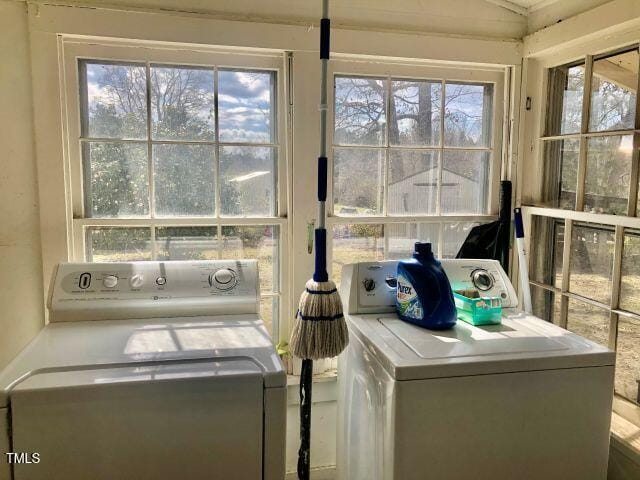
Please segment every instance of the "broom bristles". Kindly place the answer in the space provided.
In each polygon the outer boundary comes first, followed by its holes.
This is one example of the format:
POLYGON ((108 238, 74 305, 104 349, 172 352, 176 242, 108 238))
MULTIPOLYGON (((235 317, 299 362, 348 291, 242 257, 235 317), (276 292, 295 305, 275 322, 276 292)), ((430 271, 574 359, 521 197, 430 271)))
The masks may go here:
POLYGON ((332 358, 340 354, 349 343, 348 330, 343 314, 342 303, 334 282, 330 280, 323 282, 317 282, 312 279, 307 282, 305 290, 301 296, 290 343, 292 352, 297 358, 316 360, 326 358, 332 358))

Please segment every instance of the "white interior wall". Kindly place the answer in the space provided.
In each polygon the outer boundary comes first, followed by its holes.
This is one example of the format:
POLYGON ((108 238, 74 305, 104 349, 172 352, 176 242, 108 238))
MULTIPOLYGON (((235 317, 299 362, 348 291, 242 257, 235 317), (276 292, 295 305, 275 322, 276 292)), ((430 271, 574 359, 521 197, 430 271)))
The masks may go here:
POLYGON ((43 289, 36 166, 34 143, 28 27, 25 3, 0 0, 0 56, 2 60, 0 71, 0 171, 0 368, 7 364, 14 355, 34 336, 44 323, 43 310, 43 289))

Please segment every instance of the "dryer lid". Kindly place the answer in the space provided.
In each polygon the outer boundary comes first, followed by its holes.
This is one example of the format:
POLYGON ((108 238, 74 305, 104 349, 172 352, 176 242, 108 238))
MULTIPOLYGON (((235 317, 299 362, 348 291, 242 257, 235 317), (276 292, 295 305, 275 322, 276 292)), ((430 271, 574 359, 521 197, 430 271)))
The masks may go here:
MULTIPOLYGON (((53 323, 47 325, 17 357, 0 373, 0 407, 7 405, 12 390, 19 384, 36 375, 78 371, 92 371, 107 368, 137 367, 182 364, 200 365, 204 362, 227 359, 248 360, 262 372, 265 387, 280 387, 286 385, 286 374, 262 321, 257 314, 204 317, 184 317, 128 320, 113 320, 53 323)), ((49 375, 50 380, 58 375, 49 375)))

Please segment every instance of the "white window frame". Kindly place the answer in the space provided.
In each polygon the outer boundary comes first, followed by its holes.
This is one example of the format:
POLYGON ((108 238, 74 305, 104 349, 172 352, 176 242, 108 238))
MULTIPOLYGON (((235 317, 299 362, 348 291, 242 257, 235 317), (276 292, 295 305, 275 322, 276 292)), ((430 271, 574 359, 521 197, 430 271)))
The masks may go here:
MULTIPOLYGON (((530 279, 530 285, 552 292, 561 297, 559 325, 566 329, 568 317, 568 306, 570 298, 597 307, 609 313, 608 348, 616 350, 619 317, 626 317, 640 320, 640 314, 619 309, 623 250, 625 229, 640 230, 640 219, 637 215, 638 182, 640 174, 640 95, 636 95, 635 126, 627 129, 590 132, 588 127, 590 110, 593 61, 601 58, 640 48, 637 41, 609 47, 601 43, 590 53, 585 53, 579 56, 557 57, 537 63, 533 61, 529 79, 536 78, 540 83, 539 91, 541 99, 532 119, 535 126, 531 140, 536 146, 532 159, 540 172, 544 166, 544 143, 555 140, 578 139, 580 144, 577 174, 575 210, 543 206, 543 184, 536 185, 530 195, 523 203, 524 222, 528 230, 527 247, 529 252, 532 239, 530 228, 534 216, 564 220, 564 233, 562 259, 562 282, 559 288, 530 279), (615 135, 633 135, 633 149, 628 204, 626 215, 599 214, 582 211, 584 203, 587 156, 587 142, 589 138, 615 135), (573 226, 576 222, 611 227, 614 231, 614 247, 610 303, 605 304, 569 291, 570 269, 570 258, 573 226), (546 118, 549 111, 548 80, 550 70, 557 67, 583 63, 585 66, 585 75, 582 108, 581 129, 578 133, 546 135, 546 118)), ((616 393, 614 397, 613 410, 627 418, 637 417, 640 413, 640 406, 634 404, 616 393)), ((529 271, 533 274, 532 264, 529 271)))
MULTIPOLYGON (((279 246, 278 291, 261 293, 261 299, 279 297, 278 318, 273 319, 273 337, 277 342, 283 330, 287 334, 287 317, 290 310, 290 264, 288 254, 290 232, 289 203, 290 179, 289 149, 287 142, 289 88, 286 57, 282 52, 232 50, 153 45, 140 46, 139 44, 105 40, 97 42, 71 38, 64 41, 63 58, 61 69, 64 81, 63 90, 63 102, 67 179, 67 228, 69 241, 68 252, 71 261, 85 261, 86 247, 85 230, 89 227, 151 227, 153 245, 153 235, 156 227, 185 226, 209 226, 217 228, 217 235, 220 240, 223 226, 249 226, 276 225, 279 229, 279 246), (82 163, 82 145, 79 64, 83 60, 139 63, 148 69, 151 64, 256 70, 268 70, 276 73, 276 142, 267 146, 277 147, 277 203, 275 216, 220 217, 220 202, 216 200, 216 211, 213 217, 125 218, 97 218, 85 217, 84 210, 82 163)), ((256 146, 255 144, 236 142, 219 142, 223 144, 256 146)), ((218 144, 217 140, 205 143, 218 144)), ((221 192, 216 187, 216 197, 221 192)), ((152 141, 146 137, 147 144, 152 141)))
MULTIPOLYGON (((491 155, 489 176, 490 180, 487 202, 487 212, 483 214, 421 215, 388 215, 385 208, 384 214, 367 216, 357 215, 337 215, 333 210, 333 201, 329 201, 327 227, 331 240, 334 226, 352 224, 387 224, 470 222, 485 223, 496 219, 499 208, 499 184, 503 171, 503 151, 509 148, 503 143, 508 137, 506 131, 509 125, 505 118, 505 112, 508 108, 509 97, 505 91, 506 80, 511 73, 509 68, 488 66, 419 62, 415 63, 343 56, 339 56, 330 62, 329 67, 330 86, 336 76, 368 76, 385 79, 426 80, 493 84, 493 95, 491 135, 491 145, 487 148, 468 148, 446 147, 442 145, 431 147, 414 147, 419 150, 471 150, 490 151, 491 155)), ((334 90, 330 87, 328 100, 331 114, 328 135, 330 163, 328 198, 333 199, 333 141, 335 114, 334 90)), ((328 265, 332 265, 332 256, 333 248, 328 248, 328 265)), ((385 174, 385 198, 387 194, 388 180, 385 174)), ((385 252, 387 251, 389 238, 385 234, 385 252)), ((443 245, 441 237, 438 242, 440 250, 443 245)), ((389 148, 385 145, 374 148, 389 148)), ((440 160, 439 169, 443 165, 440 160)), ((442 114, 441 122, 445 121, 442 114)))

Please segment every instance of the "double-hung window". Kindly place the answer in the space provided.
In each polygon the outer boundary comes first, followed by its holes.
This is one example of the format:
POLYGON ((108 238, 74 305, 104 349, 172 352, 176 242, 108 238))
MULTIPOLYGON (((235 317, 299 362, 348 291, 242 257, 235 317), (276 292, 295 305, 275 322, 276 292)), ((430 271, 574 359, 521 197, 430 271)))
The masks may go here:
POLYGON ((497 209, 496 185, 499 178, 502 131, 502 82, 505 71, 488 71, 337 61, 334 65, 333 87, 334 123, 332 139, 333 168, 332 183, 333 273, 338 280, 343 265, 355 261, 404 258, 410 255, 415 241, 430 241, 440 257, 453 257, 473 225, 490 220, 497 209))
POLYGON ((254 258, 259 260, 262 299, 261 309, 267 325, 276 324, 282 302, 283 242, 286 238, 286 173, 279 108, 282 56, 229 54, 115 46, 93 46, 72 43, 67 68, 67 98, 70 109, 69 122, 69 149, 72 209, 72 257, 78 260, 107 262, 114 261, 254 258))
POLYGON ((637 45, 594 57, 589 55, 574 63, 548 69, 545 129, 541 142, 543 184, 535 207, 527 209, 531 216, 531 278, 534 313, 617 351, 615 390, 618 395, 635 402, 640 402, 640 241, 638 184, 640 135, 640 113, 637 94, 640 57, 637 45))

